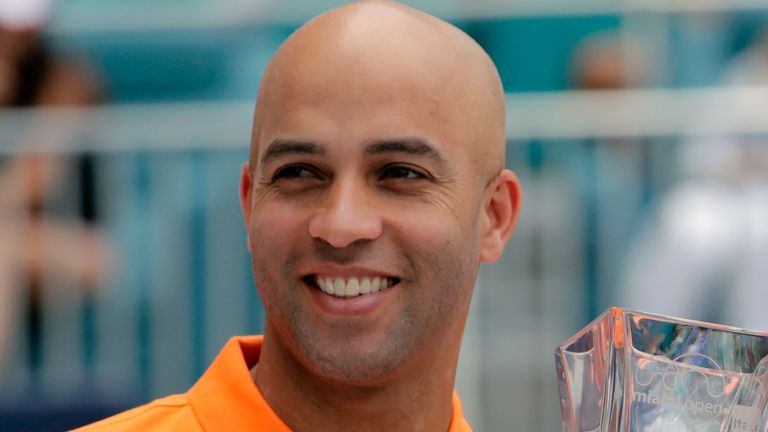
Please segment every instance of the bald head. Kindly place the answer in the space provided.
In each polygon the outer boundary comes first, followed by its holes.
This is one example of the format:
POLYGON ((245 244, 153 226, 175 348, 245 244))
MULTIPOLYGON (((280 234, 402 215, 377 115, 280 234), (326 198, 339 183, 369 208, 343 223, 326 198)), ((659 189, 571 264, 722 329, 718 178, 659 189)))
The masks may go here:
POLYGON ((479 176, 488 179, 503 168, 505 140, 503 89, 494 64, 478 44, 462 31, 446 22, 398 3, 382 1, 361 1, 332 10, 308 22, 287 39, 274 56, 266 69, 260 88, 255 112, 250 161, 251 170, 256 166, 265 137, 265 127, 280 121, 279 113, 306 104, 334 102, 336 108, 354 111, 364 99, 367 106, 392 107, 402 103, 418 104, 422 114, 441 124, 441 137, 467 149, 467 155, 477 167, 479 176))

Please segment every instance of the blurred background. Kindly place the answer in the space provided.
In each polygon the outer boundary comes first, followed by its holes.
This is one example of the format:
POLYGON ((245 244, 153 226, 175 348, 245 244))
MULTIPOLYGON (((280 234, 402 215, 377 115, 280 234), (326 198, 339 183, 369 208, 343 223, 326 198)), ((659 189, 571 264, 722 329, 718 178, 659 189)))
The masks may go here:
MULTIPOLYGON (((66 430, 166 394, 186 391, 231 335, 261 332, 262 314, 251 276, 237 197, 238 169, 247 156, 253 101, 265 63, 284 38, 306 19, 343 2, 254 0, 0 0, 0 431, 66 430)), ((768 331, 768 86, 768 2, 763 0, 656 1, 650 0, 423 0, 405 2, 455 23, 475 38, 495 60, 507 92, 508 118, 507 165, 519 174, 526 195, 520 223, 501 262, 482 268, 463 347, 458 385, 470 421, 478 431, 558 431, 560 424, 553 349, 608 307, 616 305, 768 331)))

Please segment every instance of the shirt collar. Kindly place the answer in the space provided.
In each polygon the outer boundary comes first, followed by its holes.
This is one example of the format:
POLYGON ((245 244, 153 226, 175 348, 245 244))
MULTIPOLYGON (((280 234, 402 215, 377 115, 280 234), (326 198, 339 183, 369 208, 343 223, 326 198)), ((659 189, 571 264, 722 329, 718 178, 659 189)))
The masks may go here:
POLYGON ((290 432, 290 430, 274 412, 265 400, 252 380, 250 370, 258 361, 263 340, 262 336, 232 337, 227 343, 209 368, 188 393, 190 404, 203 429, 210 432, 219 431, 259 431, 290 432))
MULTIPOLYGON (((251 379, 250 369, 258 362, 263 341, 263 336, 232 337, 205 373, 189 391, 187 395, 192 409, 204 430, 209 432, 237 430, 280 432, 290 432, 290 428, 275 414, 251 379)), ((452 419, 448 432, 472 431, 463 416, 461 404, 458 396, 455 391, 452 396, 452 419)))

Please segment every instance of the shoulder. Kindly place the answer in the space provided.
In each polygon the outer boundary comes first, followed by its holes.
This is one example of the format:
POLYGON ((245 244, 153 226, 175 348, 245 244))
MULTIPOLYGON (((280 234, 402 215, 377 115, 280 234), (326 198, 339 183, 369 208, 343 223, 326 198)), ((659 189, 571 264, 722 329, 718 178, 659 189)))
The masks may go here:
POLYGON ((111 432, 136 431, 149 432, 158 430, 177 430, 192 431, 201 430, 185 394, 180 395, 174 395, 158 399, 148 404, 131 409, 92 424, 77 429, 72 432, 98 432, 107 431, 111 432))

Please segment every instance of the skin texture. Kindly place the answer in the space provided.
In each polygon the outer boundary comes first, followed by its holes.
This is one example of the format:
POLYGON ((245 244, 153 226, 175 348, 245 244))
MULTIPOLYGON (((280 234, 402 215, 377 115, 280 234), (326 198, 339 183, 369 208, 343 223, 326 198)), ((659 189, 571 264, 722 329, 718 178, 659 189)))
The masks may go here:
POLYGON ((464 33, 442 21, 399 4, 387 2, 359 2, 323 14, 296 31, 275 54, 263 78, 256 107, 250 161, 242 169, 240 192, 256 283, 266 312, 265 340, 259 364, 252 370, 256 385, 279 416, 295 431, 447 430, 451 417, 451 398, 460 343, 479 264, 498 259, 514 226, 520 205, 520 190, 515 174, 503 168, 505 142, 503 92, 495 67, 481 48, 464 33), (374 307, 348 315, 334 308, 346 300, 329 300, 306 280, 316 273, 335 275, 388 275, 399 283, 377 294, 374 307))

